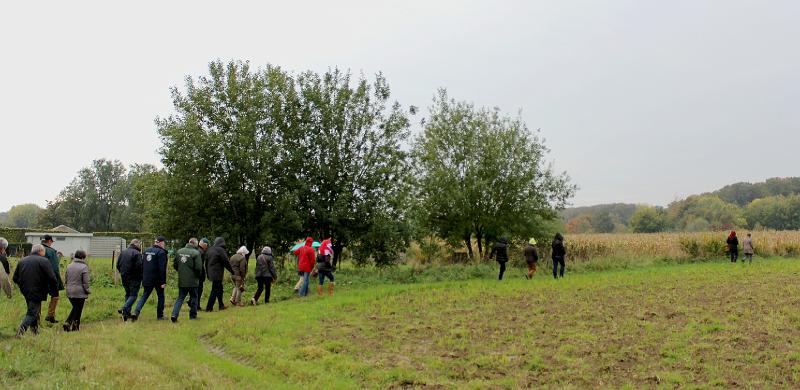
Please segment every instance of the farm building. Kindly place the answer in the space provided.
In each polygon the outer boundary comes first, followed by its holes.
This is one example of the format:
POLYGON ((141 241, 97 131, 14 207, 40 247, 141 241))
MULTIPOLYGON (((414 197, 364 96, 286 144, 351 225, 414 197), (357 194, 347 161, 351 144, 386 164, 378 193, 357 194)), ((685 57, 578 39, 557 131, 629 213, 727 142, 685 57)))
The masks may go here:
POLYGON ((95 237, 92 233, 81 233, 73 229, 62 225, 49 232, 25 232, 26 243, 33 244, 39 244, 47 233, 52 236, 54 241, 52 247, 66 257, 71 257, 77 249, 84 249, 90 257, 101 258, 111 258, 114 252, 118 253, 127 246, 124 239, 119 237, 111 237, 99 236, 95 237))

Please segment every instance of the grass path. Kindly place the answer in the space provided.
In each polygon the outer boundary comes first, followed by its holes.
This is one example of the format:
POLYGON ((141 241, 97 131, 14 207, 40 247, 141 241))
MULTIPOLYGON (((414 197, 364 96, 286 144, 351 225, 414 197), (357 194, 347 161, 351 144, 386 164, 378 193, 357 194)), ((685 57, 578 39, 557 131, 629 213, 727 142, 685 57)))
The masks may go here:
POLYGON ((0 338, 0 383, 5 387, 45 388, 128 387, 167 388, 400 388, 405 387, 472 388, 564 387, 568 388, 673 387, 772 387, 797 388, 800 384, 800 273, 800 261, 770 258, 752 266, 711 263, 645 267, 639 269, 578 274, 556 282, 543 277, 530 282, 520 278, 500 282, 488 279, 407 285, 386 285, 343 291, 333 297, 288 300, 269 305, 202 314, 198 322, 187 321, 185 310, 179 324, 155 321, 152 307, 146 308, 139 322, 102 321, 84 324, 80 333, 64 333, 45 328, 38 337, 12 338, 5 332, 0 338))

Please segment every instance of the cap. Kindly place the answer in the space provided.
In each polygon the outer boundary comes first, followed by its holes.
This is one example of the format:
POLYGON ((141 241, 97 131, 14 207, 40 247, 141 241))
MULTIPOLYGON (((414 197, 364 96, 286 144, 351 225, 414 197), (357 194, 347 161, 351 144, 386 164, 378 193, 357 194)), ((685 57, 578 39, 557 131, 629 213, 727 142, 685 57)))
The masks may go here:
POLYGON ((155 240, 157 242, 162 242, 166 241, 165 237, 163 236, 157 236, 155 240))
POLYGON ((210 243, 209 239, 204 237, 204 238, 201 239, 200 242, 209 245, 210 243))
POLYGON ((53 237, 51 235, 47 234, 45 234, 43 238, 43 241, 53 241, 53 237))

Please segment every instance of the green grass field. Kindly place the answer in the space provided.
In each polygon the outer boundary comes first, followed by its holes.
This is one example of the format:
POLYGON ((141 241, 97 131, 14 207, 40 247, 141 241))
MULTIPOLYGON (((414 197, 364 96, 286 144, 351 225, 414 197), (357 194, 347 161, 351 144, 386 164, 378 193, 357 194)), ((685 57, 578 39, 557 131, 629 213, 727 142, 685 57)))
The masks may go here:
MULTIPOLYGON (((154 304, 146 305, 139 323, 123 323, 113 316, 123 293, 98 276, 95 293, 88 302, 81 333, 63 333, 55 327, 45 327, 39 336, 12 337, 25 307, 18 292, 12 301, 0 298, 0 383, 5 387, 45 388, 126 387, 185 388, 399 388, 409 387, 484 388, 554 387, 563 388, 719 387, 800 388, 800 260, 760 258, 753 266, 718 262, 671 265, 659 264, 620 270, 585 271, 555 282, 542 272, 532 281, 524 280, 521 269, 512 269, 506 281, 497 282, 492 264, 422 270, 361 271, 344 269, 337 274, 340 287, 334 297, 291 299, 290 274, 277 288, 280 302, 213 313, 201 313, 199 321, 189 322, 185 306, 180 323, 156 322, 154 304), (448 278, 464 280, 436 282, 448 278)), ((65 318, 70 305, 62 301, 58 317, 65 318)), ((175 296, 174 289, 167 292, 167 311, 175 296)), ((244 296, 253 296, 252 285, 244 296)))

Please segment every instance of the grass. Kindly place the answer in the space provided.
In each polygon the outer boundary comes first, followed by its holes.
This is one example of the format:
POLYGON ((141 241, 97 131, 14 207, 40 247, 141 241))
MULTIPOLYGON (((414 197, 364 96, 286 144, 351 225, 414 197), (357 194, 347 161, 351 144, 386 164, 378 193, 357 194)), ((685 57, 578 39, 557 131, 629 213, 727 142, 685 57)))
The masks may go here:
MULTIPOLYGON (((719 387, 800 387, 800 286, 800 262, 792 259, 760 259, 752 265, 731 264, 721 261, 674 265, 651 259, 625 264, 627 268, 599 271, 584 269, 556 282, 541 272, 532 282, 522 278, 523 270, 512 268, 506 281, 496 282, 493 264, 431 268, 402 267, 383 271, 346 268, 337 273, 337 294, 333 297, 289 299, 293 277, 287 272, 277 291, 280 301, 266 305, 202 314, 200 320, 189 323, 185 307, 179 324, 155 322, 154 306, 147 306, 140 321, 134 324, 109 319, 122 297, 122 290, 97 284, 87 306, 81 333, 63 333, 54 327, 43 329, 39 337, 12 338, 13 332, 25 308, 18 293, 12 301, 0 298, 0 383, 3 387, 64 388, 147 386, 157 388, 400 388, 407 387, 486 388, 552 387, 564 388, 719 387)), ((61 302, 58 316, 65 319, 70 303, 61 302)), ((176 294, 167 290, 167 308, 176 294)))

